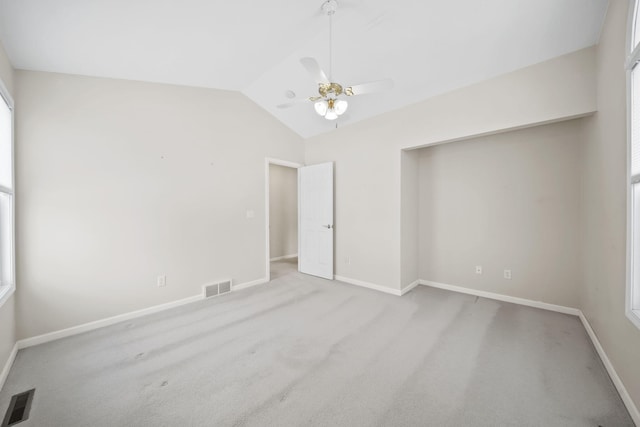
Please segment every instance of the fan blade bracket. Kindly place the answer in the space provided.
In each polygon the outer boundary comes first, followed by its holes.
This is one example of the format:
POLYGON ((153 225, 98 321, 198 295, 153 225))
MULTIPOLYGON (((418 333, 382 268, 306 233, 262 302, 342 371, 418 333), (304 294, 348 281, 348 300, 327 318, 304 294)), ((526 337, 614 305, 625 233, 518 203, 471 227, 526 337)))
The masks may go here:
POLYGON ((393 87, 393 81, 390 79, 383 79, 385 80, 380 80, 351 86, 345 89, 345 94, 351 96, 371 93, 378 92, 390 89, 393 87))

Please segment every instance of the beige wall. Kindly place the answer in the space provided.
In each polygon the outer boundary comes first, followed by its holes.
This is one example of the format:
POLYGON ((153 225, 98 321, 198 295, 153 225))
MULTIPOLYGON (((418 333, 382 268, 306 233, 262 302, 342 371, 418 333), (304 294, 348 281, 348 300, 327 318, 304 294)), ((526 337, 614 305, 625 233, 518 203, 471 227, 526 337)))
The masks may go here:
POLYGON ((597 72, 598 114, 586 120, 585 130, 584 183, 585 217, 584 226, 585 244, 583 272, 583 289, 581 307, 637 407, 640 408, 640 331, 625 316, 626 251, 626 86, 624 70, 628 5, 627 0, 611 1, 598 49, 597 72))
MULTIPOLYGON (((16 340, 16 321, 14 309, 15 302, 12 294, 0 307, 0 372, 4 368, 5 364, 8 359, 16 340)), ((13 77, 14 71, 12 67, 1 43, 0 44, 0 79, 13 98, 15 98, 15 93, 13 85, 13 77)))
POLYGON ((269 216, 270 226, 270 257, 274 258, 298 254, 298 218, 297 169, 293 168, 270 164, 269 166, 270 204, 270 212, 269 216))
POLYGON ((265 211, 265 157, 272 157, 302 163, 303 147, 301 139, 241 94, 233 92, 48 73, 17 71, 17 178, 20 190, 18 236, 19 243, 17 306, 19 339, 28 337, 200 294, 202 285, 229 277, 237 284, 263 279, 265 269, 265 211), (156 287, 156 276, 166 275, 167 287, 156 287), (254 218, 248 218, 247 211, 254 211, 254 218))
POLYGON ((595 87, 595 49, 590 48, 554 59, 427 100, 417 104, 304 141, 306 164, 334 161, 336 189, 335 200, 335 228, 336 271, 337 275, 395 289, 401 289, 401 271, 401 149, 427 145, 445 141, 568 118, 594 112, 596 108, 595 87), (350 257, 350 264, 344 262, 350 257))
POLYGON ((419 181, 420 279, 573 307, 579 306, 581 209, 581 176, 582 118, 569 121, 419 149, 419 181), (504 269, 512 270, 512 280, 504 279, 504 269), (475 266, 483 266, 482 274, 475 274, 475 266))

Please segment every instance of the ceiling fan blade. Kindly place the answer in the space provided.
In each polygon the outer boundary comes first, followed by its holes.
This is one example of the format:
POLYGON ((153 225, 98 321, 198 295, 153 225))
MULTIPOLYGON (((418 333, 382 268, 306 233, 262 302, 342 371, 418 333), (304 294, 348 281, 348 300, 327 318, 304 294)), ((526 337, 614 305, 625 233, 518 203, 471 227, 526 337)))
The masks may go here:
POLYGON ((298 104, 299 103, 293 102, 289 102, 291 103, 286 103, 277 105, 276 107, 279 109, 286 109, 294 106, 298 104))
POLYGON ((345 90, 345 94, 349 96, 365 94, 377 92, 387 90, 393 88, 393 80, 389 79, 382 80, 360 84, 348 87, 345 90))
POLYGON ((301 64, 304 66, 311 75, 315 82, 319 84, 325 84, 330 83, 326 75, 318 63, 314 58, 309 57, 305 57, 300 59, 301 64))
POLYGON ((306 103, 310 101, 315 101, 317 97, 311 97, 307 98, 303 98, 294 100, 290 102, 277 105, 276 107, 280 109, 284 109, 292 107, 299 104, 306 103))

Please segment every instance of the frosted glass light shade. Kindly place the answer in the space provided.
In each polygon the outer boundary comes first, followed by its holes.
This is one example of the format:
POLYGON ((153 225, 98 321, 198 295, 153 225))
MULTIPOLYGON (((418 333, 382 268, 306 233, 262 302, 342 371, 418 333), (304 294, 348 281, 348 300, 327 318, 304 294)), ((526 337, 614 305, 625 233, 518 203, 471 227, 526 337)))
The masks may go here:
POLYGON ((324 116, 326 115, 328 109, 328 105, 327 101, 323 100, 317 101, 314 105, 315 110, 319 115, 324 116))
POLYGON ((340 99, 342 100, 337 100, 334 104, 334 109, 337 115, 341 115, 346 111, 348 106, 348 102, 345 100, 340 99))
POLYGON ((329 109, 324 117, 328 120, 333 120, 337 119, 338 115, 334 109, 329 109))

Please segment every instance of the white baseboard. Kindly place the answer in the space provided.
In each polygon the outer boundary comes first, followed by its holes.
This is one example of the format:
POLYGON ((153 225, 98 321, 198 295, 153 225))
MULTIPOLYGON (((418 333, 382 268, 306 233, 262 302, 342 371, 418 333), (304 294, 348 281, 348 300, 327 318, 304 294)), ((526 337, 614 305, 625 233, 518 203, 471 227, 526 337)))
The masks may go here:
MULTIPOLYGON (((18 349, 22 349, 40 344, 75 335, 128 320, 155 313, 194 302, 202 300, 204 297, 202 293, 194 296, 151 307, 90 322, 80 325, 48 333, 20 340, 16 343, 18 349)), ((269 282, 265 277, 254 281, 232 286, 232 291, 248 288, 254 286, 269 282)))
POLYGON ((269 282, 269 279, 265 277, 265 278, 258 279, 250 282, 246 282, 241 284, 235 285, 232 286, 232 291, 236 291, 249 288, 255 286, 267 283, 269 282))
POLYGON ((296 254, 292 254, 276 257, 270 259, 270 262, 278 261, 288 259, 295 258, 299 257, 298 256, 297 252, 296 254))
POLYGON ((416 280, 407 286, 401 289, 401 291, 400 295, 403 295, 415 288, 416 286, 420 285, 420 280, 416 280))
POLYGON ((553 311, 572 315, 579 316, 580 310, 576 308, 569 307, 558 305, 516 297, 484 291, 466 288, 458 286, 424 280, 420 280, 420 284, 423 285, 446 290, 492 299, 502 301, 553 311))
POLYGON ((107 318, 94 321, 68 328, 24 339, 18 341, 18 349, 21 349, 52 341, 108 326, 124 321, 155 313, 204 299, 202 295, 198 295, 167 303, 158 305, 135 311, 114 316, 107 318))
POLYGON ((9 356, 0 375, 0 392, 4 385, 14 361, 17 354, 18 348, 18 343, 15 343, 9 356))
POLYGON ((340 276, 336 275, 335 279, 342 282, 354 285, 359 286, 393 295, 399 296, 403 295, 400 290, 394 289, 379 285, 355 279, 347 278, 349 277, 340 276))
POLYGON ((597 352, 618 392, 626 407, 629 412, 632 419, 637 426, 640 426, 640 412, 634 403, 620 378, 603 348, 590 324, 582 312, 580 312, 579 317, 597 352))
POLYGON ((568 314, 578 316, 582 323, 595 348, 630 415, 636 425, 640 426, 640 412, 631 398, 622 381, 618 375, 613 365, 605 352, 594 331, 581 310, 574 308, 552 304, 499 294, 456 286, 423 280, 420 280, 420 284, 446 290, 497 300, 568 314))

